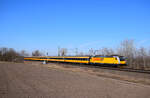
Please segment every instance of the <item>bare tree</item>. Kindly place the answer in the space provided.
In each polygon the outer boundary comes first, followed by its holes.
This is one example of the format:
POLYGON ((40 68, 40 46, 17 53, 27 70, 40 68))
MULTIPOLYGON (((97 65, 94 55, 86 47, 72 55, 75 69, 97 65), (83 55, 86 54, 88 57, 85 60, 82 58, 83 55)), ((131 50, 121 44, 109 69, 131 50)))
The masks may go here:
POLYGON ((128 58, 127 62, 128 60, 128 65, 132 67, 133 67, 132 62, 133 64, 133 59, 135 55, 136 47, 135 49, 134 41, 132 40, 125 40, 123 41, 122 41, 119 48, 118 49, 118 54, 119 54, 128 58))
POLYGON ((150 56, 150 48, 148 51, 148 56, 150 56))
POLYGON ((66 56, 67 54, 67 49, 65 48, 61 48, 60 51, 60 55, 62 56, 66 56))
POLYGON ((84 56, 84 53, 83 52, 79 52, 78 56, 84 56))
POLYGON ((148 56, 147 60, 148 62, 147 63, 149 64, 147 64, 150 69, 150 47, 148 51, 148 56))
POLYGON ((75 54, 77 57, 78 53, 78 48, 75 48, 75 54))
POLYGON ((137 57, 139 57, 141 62, 140 61, 141 64, 139 65, 144 67, 142 68, 146 68, 147 62, 146 63, 147 59, 147 56, 148 58, 146 51, 147 50, 143 47, 141 47, 138 52, 139 56, 137 57))
POLYGON ((24 57, 25 57, 30 55, 24 50, 23 49, 20 53, 20 55, 24 57))
POLYGON ((4 55, 8 52, 8 48, 4 47, 0 49, 2 55, 4 55))
POLYGON ((60 47, 58 45, 58 56, 62 55, 60 53, 60 47))
POLYGON ((7 56, 8 48, 2 47, 4 48, 0 48, 1 54, 1 56, 0 60, 3 61, 7 61, 7 56))
POLYGON ((94 56, 95 54, 95 50, 91 48, 90 50, 89 48, 89 54, 90 56, 94 56))
POLYGON ((18 53, 12 48, 0 48, 0 60, 3 61, 12 61, 16 60, 16 58, 20 57, 19 53, 18 53))
POLYGON ((0 61, 2 57, 2 51, 0 49, 0 61))
POLYGON ((32 52, 32 56, 42 56, 42 53, 38 50, 36 50, 32 52))
POLYGON ((89 48, 89 55, 93 56, 96 55, 113 55, 114 53, 113 49, 109 48, 102 48, 98 50, 95 50, 91 48, 90 50, 89 48))
POLYGON ((100 50, 99 48, 99 53, 102 55, 113 55, 114 53, 114 51, 110 48, 101 48, 100 50))
POLYGON ((20 56, 19 53, 18 53, 12 48, 11 47, 7 53, 7 57, 8 61, 15 61, 17 57, 18 58, 20 56))

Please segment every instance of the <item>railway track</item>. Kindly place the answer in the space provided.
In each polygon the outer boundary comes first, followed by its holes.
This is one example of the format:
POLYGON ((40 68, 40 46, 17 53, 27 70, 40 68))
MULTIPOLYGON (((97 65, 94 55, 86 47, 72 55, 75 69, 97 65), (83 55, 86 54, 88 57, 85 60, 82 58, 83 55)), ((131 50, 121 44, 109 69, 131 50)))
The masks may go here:
POLYGON ((117 68, 109 67, 105 67, 97 66, 100 68, 114 70, 123 71, 134 72, 139 73, 143 73, 150 74, 150 70, 142 70, 138 69, 126 68, 117 68))
MULTIPOLYGON (((130 68, 117 68, 104 65, 106 66, 102 66, 97 65, 83 64, 74 64, 66 63, 64 64, 75 66, 85 67, 92 68, 97 68, 106 69, 120 71, 125 71, 132 72, 141 73, 150 74, 150 70, 143 70, 130 68)), ((65 63, 60 63, 63 64, 65 63)))

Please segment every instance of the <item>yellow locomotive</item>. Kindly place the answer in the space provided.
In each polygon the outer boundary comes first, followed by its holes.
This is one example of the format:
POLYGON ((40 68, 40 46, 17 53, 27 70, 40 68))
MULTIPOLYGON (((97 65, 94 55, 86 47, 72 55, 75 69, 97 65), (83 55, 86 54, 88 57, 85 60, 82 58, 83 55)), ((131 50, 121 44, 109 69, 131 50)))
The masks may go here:
POLYGON ((61 56, 45 57, 25 57, 24 60, 27 61, 39 61, 54 62, 63 62, 74 63, 78 63, 83 64, 81 63, 86 64, 93 64, 106 65, 110 65, 118 67, 119 66, 125 66, 126 64, 126 62, 125 57, 121 56, 117 56, 111 55, 113 56, 77 56, 79 57, 75 56, 61 56))

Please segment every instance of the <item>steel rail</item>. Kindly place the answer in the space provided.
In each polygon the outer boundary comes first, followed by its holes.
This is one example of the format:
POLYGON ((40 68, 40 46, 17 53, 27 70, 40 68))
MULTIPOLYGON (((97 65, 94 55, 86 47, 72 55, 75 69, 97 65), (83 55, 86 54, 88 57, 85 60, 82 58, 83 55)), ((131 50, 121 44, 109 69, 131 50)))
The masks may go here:
MULTIPOLYGON (((150 70, 134 69, 132 68, 118 68, 114 67, 110 66, 112 67, 108 66, 98 65, 84 64, 75 64, 69 63, 65 63, 66 64, 68 64, 76 66, 84 67, 93 68, 97 68, 106 69, 120 71, 126 71, 130 72, 143 73, 150 74, 150 70)), ((64 63, 63 63, 60 64, 64 64, 64 63)))

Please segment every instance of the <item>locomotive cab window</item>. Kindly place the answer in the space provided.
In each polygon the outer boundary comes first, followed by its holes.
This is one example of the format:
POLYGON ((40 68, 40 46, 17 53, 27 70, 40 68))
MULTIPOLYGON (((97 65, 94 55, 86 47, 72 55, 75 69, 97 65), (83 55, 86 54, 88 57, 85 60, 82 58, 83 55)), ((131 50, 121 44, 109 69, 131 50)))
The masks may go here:
POLYGON ((125 61, 125 57, 119 57, 120 59, 120 61, 125 61))

